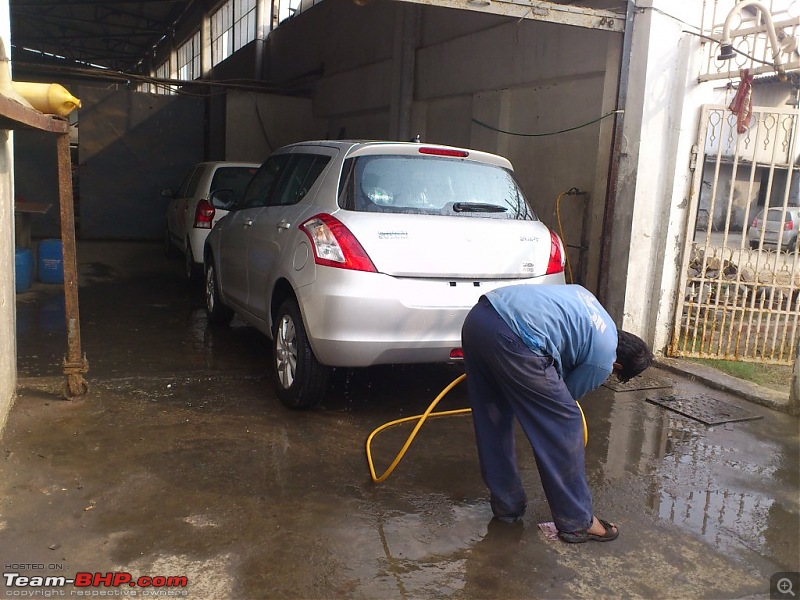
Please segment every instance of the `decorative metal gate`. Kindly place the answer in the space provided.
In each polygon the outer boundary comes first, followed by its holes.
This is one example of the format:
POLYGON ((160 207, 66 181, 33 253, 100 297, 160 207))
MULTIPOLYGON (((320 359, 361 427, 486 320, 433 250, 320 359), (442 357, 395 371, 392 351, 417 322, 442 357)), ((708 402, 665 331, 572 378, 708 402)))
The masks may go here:
POLYGON ((798 251, 798 229, 800 225, 800 175, 797 155, 798 109, 754 107, 749 123, 737 122, 737 117, 724 106, 704 106, 699 135, 690 166, 693 171, 686 246, 683 257, 675 322, 669 352, 673 356, 710 358, 791 365, 794 359, 800 321, 800 255, 798 251))

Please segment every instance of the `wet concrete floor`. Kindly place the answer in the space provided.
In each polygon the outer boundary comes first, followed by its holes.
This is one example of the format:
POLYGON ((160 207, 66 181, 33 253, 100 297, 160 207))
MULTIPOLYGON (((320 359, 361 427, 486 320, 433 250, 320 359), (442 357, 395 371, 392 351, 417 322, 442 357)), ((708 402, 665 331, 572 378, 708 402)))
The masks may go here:
MULTIPOLYGON (((800 479, 798 419, 655 367, 648 373, 672 388, 616 392, 604 386, 581 401, 589 424, 587 469, 598 515, 620 524, 620 537, 615 543, 571 545, 546 539, 537 524, 551 520, 528 444, 520 436, 517 450, 531 505, 519 527, 493 524, 486 491, 480 479, 469 416, 430 420, 396 471, 380 485, 371 483, 363 444, 371 431, 386 421, 419 413, 461 371, 455 366, 386 367, 337 372, 326 400, 314 411, 294 412, 280 405, 265 374, 269 348, 260 334, 237 319, 230 328, 211 328, 205 322, 200 289, 182 283, 180 259, 164 260, 157 244, 81 242, 78 248, 83 349, 90 363, 88 396, 71 402, 61 399, 60 363, 67 349, 60 287, 38 284, 17 298, 19 393, 0 443, 0 536, 4 573, 73 577, 77 572, 126 572, 134 576, 186 576, 187 588, 103 587, 87 591, 117 595, 181 595, 197 599, 318 598, 526 599, 531 598, 770 598, 770 581, 776 573, 800 571, 800 479), (668 394, 713 396, 749 410, 760 419, 710 426, 647 401, 668 394)), ((391 429, 376 439, 373 451, 379 472, 390 463, 411 427, 391 429)), ((86 588, 16 587, 3 577, 3 597, 87 592, 86 588)), ((458 386, 441 402, 440 409, 466 407, 465 390, 458 386)))

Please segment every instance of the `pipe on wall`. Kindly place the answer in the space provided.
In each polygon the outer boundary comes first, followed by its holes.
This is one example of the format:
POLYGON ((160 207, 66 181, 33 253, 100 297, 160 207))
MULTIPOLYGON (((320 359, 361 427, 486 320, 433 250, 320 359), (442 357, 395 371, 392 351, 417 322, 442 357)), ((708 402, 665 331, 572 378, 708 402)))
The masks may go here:
POLYGON ((614 234, 614 222, 616 214, 619 167, 626 99, 628 91, 629 73, 631 58, 632 34, 635 5, 633 0, 627 0, 625 23, 621 50, 616 107, 618 111, 614 118, 614 125, 612 133, 612 145, 611 149, 602 226, 600 255, 598 270, 598 278, 596 288, 600 302, 606 304, 608 300, 609 273, 611 256, 611 245, 614 234))
POLYGON ((398 31, 395 45, 396 75, 396 83, 393 87, 396 91, 394 102, 396 103, 395 120, 393 124, 394 134, 397 140, 406 140, 411 138, 411 120, 414 95, 415 61, 418 36, 420 12, 418 6, 401 3, 398 7, 398 31))

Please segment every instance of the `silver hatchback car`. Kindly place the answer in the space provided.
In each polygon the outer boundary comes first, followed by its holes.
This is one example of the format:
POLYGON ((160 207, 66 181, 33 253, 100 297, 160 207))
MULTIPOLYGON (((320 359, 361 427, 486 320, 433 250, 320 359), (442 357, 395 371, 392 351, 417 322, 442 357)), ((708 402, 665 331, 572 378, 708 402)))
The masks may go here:
POLYGON ((760 211, 751 224, 748 230, 747 236, 750 247, 757 250, 760 244, 765 248, 778 248, 779 242, 782 249, 792 253, 797 247, 798 235, 800 228, 800 208, 790 206, 785 209, 781 208, 769 208, 766 212, 766 220, 764 216, 764 210, 760 211))
POLYGON ((564 284, 565 251, 561 240, 532 214, 506 158, 474 150, 409 142, 312 141, 280 148, 263 163, 241 199, 208 235, 204 250, 206 311, 210 321, 228 323, 235 313, 272 339, 272 370, 281 402, 292 408, 312 407, 324 396, 331 367, 362 367, 379 364, 451 362, 461 359, 461 328, 466 315, 483 293, 504 285, 528 283, 564 284))

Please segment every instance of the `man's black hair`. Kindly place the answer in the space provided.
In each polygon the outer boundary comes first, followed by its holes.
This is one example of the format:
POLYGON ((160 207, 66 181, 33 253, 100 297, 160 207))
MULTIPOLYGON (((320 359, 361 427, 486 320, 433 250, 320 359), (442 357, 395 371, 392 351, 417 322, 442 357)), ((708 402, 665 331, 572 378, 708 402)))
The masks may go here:
POLYGON ((635 335, 623 330, 619 330, 618 333, 617 357, 616 361, 621 366, 617 371, 617 376, 620 382, 626 382, 638 375, 646 369, 652 364, 654 357, 650 349, 642 339, 635 335))

